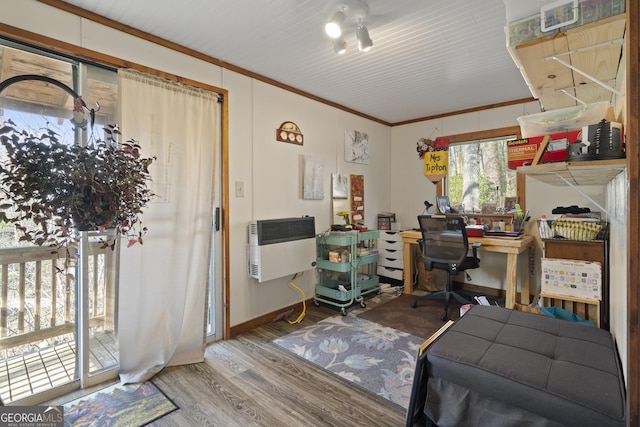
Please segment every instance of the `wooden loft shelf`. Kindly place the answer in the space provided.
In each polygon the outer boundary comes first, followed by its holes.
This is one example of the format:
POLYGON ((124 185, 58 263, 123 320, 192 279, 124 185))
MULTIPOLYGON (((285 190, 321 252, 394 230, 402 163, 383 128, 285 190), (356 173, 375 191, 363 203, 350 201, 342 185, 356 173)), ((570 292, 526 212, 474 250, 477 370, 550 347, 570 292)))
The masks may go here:
POLYGON ((608 183, 626 168, 627 163, 626 159, 616 159, 612 160, 583 161, 550 163, 534 166, 522 166, 517 168, 517 172, 536 179, 542 182, 556 186, 575 185, 605 185, 608 183), (562 178, 568 181, 568 185, 562 178))
POLYGON ((512 52, 513 56, 534 97, 539 99, 545 111, 581 105, 571 97, 577 98, 586 103, 612 100, 612 92, 553 59, 554 56, 597 79, 609 86, 614 87, 618 71, 623 45, 621 41, 625 33, 625 14, 620 14, 537 40, 516 45, 512 52))

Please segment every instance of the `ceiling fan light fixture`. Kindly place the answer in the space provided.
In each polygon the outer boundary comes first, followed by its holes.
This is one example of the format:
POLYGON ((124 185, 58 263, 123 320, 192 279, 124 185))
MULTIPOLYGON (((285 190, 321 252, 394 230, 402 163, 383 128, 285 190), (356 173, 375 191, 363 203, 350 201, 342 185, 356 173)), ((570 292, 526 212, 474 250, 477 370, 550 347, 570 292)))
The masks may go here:
POLYGON ((334 52, 339 55, 341 55, 345 53, 346 52, 347 44, 344 38, 340 37, 333 40, 333 44, 334 52))
POLYGON ((356 35, 358 42, 358 47, 360 51, 365 52, 369 51, 373 47, 373 43, 370 37, 367 28, 363 25, 359 25, 356 31, 356 35))
POLYGON ((325 27, 325 31, 329 37, 335 39, 339 38, 342 34, 342 25, 346 18, 345 14, 341 11, 336 11, 330 20, 326 23, 325 27))

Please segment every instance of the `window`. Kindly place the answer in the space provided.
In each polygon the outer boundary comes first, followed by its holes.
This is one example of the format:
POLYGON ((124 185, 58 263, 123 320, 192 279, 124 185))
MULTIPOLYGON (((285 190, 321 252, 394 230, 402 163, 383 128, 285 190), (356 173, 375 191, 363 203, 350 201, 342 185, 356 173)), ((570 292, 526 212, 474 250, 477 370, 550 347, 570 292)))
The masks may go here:
POLYGON ((513 198, 518 196, 517 180, 516 171, 508 168, 507 149, 507 141, 517 138, 515 136, 449 143, 449 159, 447 181, 447 192, 451 206, 465 212, 504 212, 505 198, 513 198))
MULTIPOLYGON (((0 55, 6 62, 0 74, 0 82, 26 75, 31 75, 52 79, 81 95, 88 108, 95 110, 95 119, 96 129, 100 129, 103 125, 116 122, 117 78, 116 71, 80 62, 22 46, 15 46, 10 42, 0 40, 0 55)), ((85 143, 81 139, 81 134, 71 121, 73 114, 75 98, 61 87, 32 78, 6 85, 0 95, 0 120, 12 119, 19 127, 36 131, 46 126, 57 132, 61 141, 71 143, 85 143)))
MULTIPOLYGON (((108 123, 116 123, 117 75, 115 71, 22 46, 16 45, 8 41, 0 41, 0 57, 4 58, 5 63, 0 75, 0 81, 4 83, 0 98, 0 123, 10 119, 20 128, 35 133, 42 133, 45 128, 57 133, 59 141, 69 144, 85 144, 89 132, 84 132, 71 121, 74 114, 74 96, 62 88, 65 86, 77 94, 81 95, 88 108, 95 110, 95 129, 98 130, 108 123), (33 78, 19 79, 26 75, 52 79, 64 86, 60 86, 33 78)), ((0 225, 0 247, 24 246, 13 224, 4 224, 0 225)), ((0 162, 5 158, 4 149, 0 148, 0 162)))

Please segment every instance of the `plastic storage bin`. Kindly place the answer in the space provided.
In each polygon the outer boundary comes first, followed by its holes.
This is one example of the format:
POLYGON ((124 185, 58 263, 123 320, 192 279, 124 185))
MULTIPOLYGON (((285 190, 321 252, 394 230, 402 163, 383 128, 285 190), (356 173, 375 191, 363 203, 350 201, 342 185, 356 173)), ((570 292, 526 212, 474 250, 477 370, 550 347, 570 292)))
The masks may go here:
POLYGON ((575 130, 579 130, 586 126, 599 123, 603 119, 607 118, 610 108, 610 104, 608 100, 576 107, 571 107, 540 113, 522 116, 517 118, 521 129, 522 138, 534 137, 543 135, 575 130))

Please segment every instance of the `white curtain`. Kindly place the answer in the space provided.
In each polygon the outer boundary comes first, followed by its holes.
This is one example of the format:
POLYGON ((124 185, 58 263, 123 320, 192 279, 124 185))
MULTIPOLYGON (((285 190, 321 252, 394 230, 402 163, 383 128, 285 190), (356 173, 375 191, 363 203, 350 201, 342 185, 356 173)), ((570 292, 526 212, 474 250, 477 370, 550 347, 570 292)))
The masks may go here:
POLYGON ((148 231, 143 244, 126 248, 123 243, 120 253, 120 264, 118 332, 120 351, 120 378, 123 383, 143 382, 167 366, 203 361, 206 330, 206 297, 211 239, 214 169, 220 122, 218 94, 130 70, 118 70, 122 140, 133 138, 140 142, 143 157, 157 156, 150 169, 153 181, 151 188, 158 195, 144 212, 142 220, 148 231))

